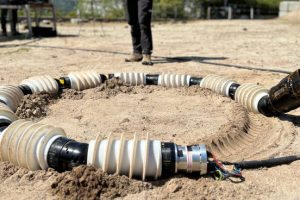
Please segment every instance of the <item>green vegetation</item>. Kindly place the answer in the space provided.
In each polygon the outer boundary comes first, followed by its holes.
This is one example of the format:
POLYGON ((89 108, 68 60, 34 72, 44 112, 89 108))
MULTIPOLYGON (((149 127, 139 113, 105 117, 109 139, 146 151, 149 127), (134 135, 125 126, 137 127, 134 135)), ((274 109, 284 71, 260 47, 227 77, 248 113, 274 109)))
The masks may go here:
MULTIPOLYGON (((274 8, 278 8, 279 6, 280 1, 283 1, 281 0, 228 0, 228 4, 243 4, 251 6, 260 7, 269 8, 273 9, 274 8)), ((225 1, 220 0, 219 3, 225 1)))
POLYGON ((282 0, 256 0, 256 5, 261 7, 274 8, 278 8, 280 3, 282 0))
POLYGON ((184 16, 184 1, 182 0, 154 0, 154 17, 157 18, 183 18, 184 16))
POLYGON ((124 6, 124 1, 122 0, 100 0, 102 1, 96 0, 78 0, 77 7, 76 9, 80 11, 80 16, 86 18, 90 19, 97 18, 116 19, 120 19, 125 17, 124 6))
MULTIPOLYGON (((200 10, 208 6, 224 6, 224 2, 227 2, 227 5, 246 5, 254 7, 264 8, 271 9, 278 9, 281 0, 226 0, 228 1, 220 0, 154 0, 153 18, 158 19, 164 19, 173 18, 180 19, 192 17, 199 17, 200 10)), ((124 0, 78 0, 76 8, 71 11, 67 13, 61 13, 58 7, 58 17, 75 17, 79 15, 84 18, 90 19, 94 18, 117 19, 124 19, 125 15, 124 6, 124 0)))

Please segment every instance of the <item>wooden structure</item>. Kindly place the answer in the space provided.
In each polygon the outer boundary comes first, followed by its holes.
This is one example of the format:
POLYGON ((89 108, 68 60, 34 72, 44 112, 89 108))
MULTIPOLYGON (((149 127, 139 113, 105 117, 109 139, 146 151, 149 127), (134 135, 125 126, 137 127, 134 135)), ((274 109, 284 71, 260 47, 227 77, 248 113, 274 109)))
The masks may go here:
POLYGON ((32 22, 31 11, 34 11, 35 15, 35 26, 38 27, 39 27, 40 19, 40 17, 38 13, 42 10, 47 10, 51 11, 52 15, 53 30, 56 31, 57 27, 56 26, 56 19, 55 8, 53 4, 49 3, 40 3, 30 2, 30 3, 22 5, 0 5, 0 9, 6 9, 10 10, 14 9, 23 10, 25 11, 26 19, 28 27, 28 29, 27 38, 31 38, 33 35, 32 26, 32 22))

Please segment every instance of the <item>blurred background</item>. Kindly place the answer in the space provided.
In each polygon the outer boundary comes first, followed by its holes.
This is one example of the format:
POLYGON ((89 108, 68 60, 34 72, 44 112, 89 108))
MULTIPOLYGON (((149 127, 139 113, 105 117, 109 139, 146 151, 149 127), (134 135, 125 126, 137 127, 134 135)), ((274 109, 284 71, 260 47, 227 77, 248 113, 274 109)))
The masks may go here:
MULTIPOLYGON (((158 20, 172 19, 176 20, 199 19, 264 19, 273 18, 284 15, 288 12, 300 8, 300 0, 294 0, 284 1, 280 0, 154 0, 153 19, 158 20)), ((57 18, 60 20, 64 20, 73 18, 77 19, 86 20, 94 19, 99 20, 124 20, 125 16, 124 9, 124 0, 52 0, 52 2, 55 6, 57 13, 57 18)))

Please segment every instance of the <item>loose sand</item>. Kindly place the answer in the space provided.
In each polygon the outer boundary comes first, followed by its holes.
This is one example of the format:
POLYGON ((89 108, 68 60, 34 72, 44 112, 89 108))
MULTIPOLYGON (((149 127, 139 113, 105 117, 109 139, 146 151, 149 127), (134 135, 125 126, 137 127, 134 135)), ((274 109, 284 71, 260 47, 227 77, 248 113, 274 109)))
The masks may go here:
MULTIPOLYGON (((204 76, 212 73, 232 78, 241 83, 251 82, 269 86, 275 84, 286 75, 275 71, 292 71, 299 68, 300 58, 300 26, 294 23, 287 23, 283 20, 265 21, 204 21, 185 23, 154 23, 153 29, 155 50, 154 67, 145 67, 138 63, 123 63, 124 58, 130 50, 129 29, 125 23, 104 23, 102 31, 100 24, 79 27, 66 24, 59 24, 60 37, 46 39, 5 41, 0 37, 0 84, 18 84, 22 80, 30 76, 48 74, 54 77, 59 77, 71 71, 93 69, 101 73, 109 73, 122 71, 166 72, 191 74, 197 76, 204 76)), ((206 143, 220 158, 232 161, 238 161, 246 159, 259 159, 300 153, 299 118, 285 115, 279 119, 250 114, 234 101, 197 87, 170 89, 152 86, 129 87, 115 83, 108 83, 99 87, 81 92, 69 90, 60 97, 49 97, 44 94, 27 96, 19 109, 19 116, 31 117, 35 120, 64 128, 68 136, 79 141, 86 142, 95 138, 99 133, 104 139, 110 132, 117 138, 124 132, 127 138, 132 138, 134 133, 138 133, 139 138, 144 138, 149 132, 152 139, 175 142, 179 144, 189 144, 206 143), (42 99, 42 105, 27 102, 42 99), (35 111, 41 115, 32 115, 33 111, 28 114, 27 109, 35 111)), ((128 199, 286 199, 299 199, 300 161, 268 169, 244 170, 245 182, 237 184, 227 181, 218 182, 208 177, 187 177, 179 175, 169 179, 146 182, 137 181, 118 176, 111 176, 89 167, 79 167, 70 172, 60 174, 52 170, 32 172, 5 162, 0 162, 0 199, 29 199, 92 198, 99 195, 102 199, 116 197, 128 199)), ((300 115, 300 110, 295 110, 289 114, 300 115)))

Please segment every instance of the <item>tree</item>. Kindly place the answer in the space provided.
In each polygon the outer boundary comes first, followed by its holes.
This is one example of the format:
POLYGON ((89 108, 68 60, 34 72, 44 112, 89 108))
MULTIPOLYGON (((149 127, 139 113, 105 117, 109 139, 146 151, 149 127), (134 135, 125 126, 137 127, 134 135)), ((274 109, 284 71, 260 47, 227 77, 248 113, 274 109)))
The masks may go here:
POLYGON ((180 18, 184 17, 184 0, 154 0, 154 17, 157 18, 180 18))

